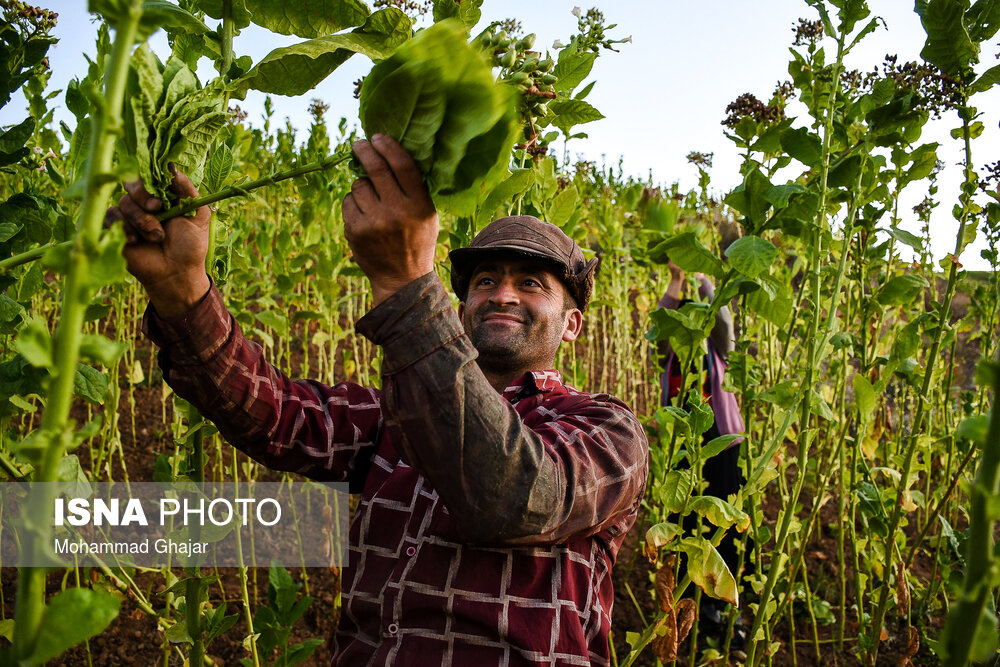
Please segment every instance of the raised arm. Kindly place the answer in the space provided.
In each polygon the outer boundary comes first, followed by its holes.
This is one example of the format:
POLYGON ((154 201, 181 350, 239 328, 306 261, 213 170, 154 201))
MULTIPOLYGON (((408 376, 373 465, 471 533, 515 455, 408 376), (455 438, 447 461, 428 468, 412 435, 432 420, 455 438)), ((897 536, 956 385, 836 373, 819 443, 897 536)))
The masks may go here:
MULTIPOLYGON (((271 468, 297 472, 319 479, 350 482, 357 489, 363 482, 382 427, 379 393, 346 383, 332 387, 308 381, 292 381, 263 359, 261 347, 245 339, 204 270, 211 216, 208 206, 198 209, 194 218, 178 217, 159 223, 152 214, 163 205, 146 191, 141 183, 129 183, 118 206, 108 210, 108 224, 123 223, 127 242, 124 251, 128 269, 145 286, 151 302, 143 321, 144 332, 160 347, 159 360, 165 379, 172 388, 214 422, 228 441, 271 468)), ((195 197, 198 193, 183 174, 175 173, 174 189, 180 197, 195 197)))
POLYGON ((559 542, 622 526, 637 508, 645 482, 647 443, 643 429, 629 409, 611 397, 590 397, 568 393, 536 413, 520 413, 491 386, 476 362, 477 354, 433 269, 438 220, 413 160, 391 138, 376 136, 372 143, 360 142, 354 149, 370 177, 356 183, 344 205, 345 229, 355 257, 370 279, 379 305, 358 322, 358 330, 383 347, 384 410, 386 429, 404 461, 421 472, 441 496, 463 539, 478 544, 538 544, 559 542))

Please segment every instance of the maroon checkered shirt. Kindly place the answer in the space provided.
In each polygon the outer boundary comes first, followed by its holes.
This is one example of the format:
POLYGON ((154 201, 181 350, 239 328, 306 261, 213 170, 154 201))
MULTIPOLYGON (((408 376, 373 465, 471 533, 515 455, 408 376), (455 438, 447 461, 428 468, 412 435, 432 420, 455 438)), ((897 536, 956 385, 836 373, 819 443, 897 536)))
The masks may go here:
POLYGON ((643 428, 626 405, 606 394, 585 394, 563 384, 555 370, 528 373, 498 395, 475 364, 476 354, 438 278, 430 273, 394 294, 358 322, 357 330, 384 348, 382 391, 345 383, 332 387, 306 380, 292 381, 263 360, 261 347, 244 338, 214 287, 198 306, 179 320, 163 321, 149 308, 143 326, 148 336, 162 349, 158 360, 171 387, 214 421, 227 440, 267 466, 325 480, 346 481, 362 496, 350 529, 350 565, 343 570, 342 613, 333 660, 335 665, 606 665, 613 594, 610 571, 625 533, 635 521, 646 479, 648 446, 643 428))

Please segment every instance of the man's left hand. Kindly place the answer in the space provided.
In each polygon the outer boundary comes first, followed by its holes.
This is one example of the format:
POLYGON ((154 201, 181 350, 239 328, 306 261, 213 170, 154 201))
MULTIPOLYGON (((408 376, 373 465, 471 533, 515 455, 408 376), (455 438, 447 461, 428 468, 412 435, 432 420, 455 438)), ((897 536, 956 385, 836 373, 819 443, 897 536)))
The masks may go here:
POLYGON ((346 238, 356 260, 371 282, 374 303, 378 304, 410 282, 433 271, 439 225, 438 218, 428 191, 423 183, 418 166, 402 146, 388 135, 376 134, 371 141, 357 141, 352 148, 369 177, 356 180, 342 204, 346 238))

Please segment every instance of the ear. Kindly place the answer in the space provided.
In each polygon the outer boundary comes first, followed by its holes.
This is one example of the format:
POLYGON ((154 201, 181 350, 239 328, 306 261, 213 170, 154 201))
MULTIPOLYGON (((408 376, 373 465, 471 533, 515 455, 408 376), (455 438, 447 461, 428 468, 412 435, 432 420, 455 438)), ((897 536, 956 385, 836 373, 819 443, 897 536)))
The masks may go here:
POLYGON ((582 330, 583 316, 581 311, 575 307, 566 311, 564 331, 562 335, 562 341, 569 342, 575 341, 579 336, 582 330))
POLYGON ((464 323, 465 304, 464 301, 459 303, 458 308, 458 315, 460 320, 464 323))

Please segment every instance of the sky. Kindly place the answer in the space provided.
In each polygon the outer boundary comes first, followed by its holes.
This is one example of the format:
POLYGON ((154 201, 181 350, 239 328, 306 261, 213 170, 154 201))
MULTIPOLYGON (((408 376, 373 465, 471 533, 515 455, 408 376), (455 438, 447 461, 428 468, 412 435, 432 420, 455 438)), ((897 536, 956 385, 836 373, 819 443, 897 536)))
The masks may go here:
MULTIPOLYGON (((632 42, 619 45, 619 53, 603 51, 589 79, 597 82, 588 99, 606 118, 577 128, 589 137, 569 142, 570 156, 617 165, 620 159, 625 173, 665 186, 677 181, 683 190, 696 186, 698 170, 685 159, 691 150, 714 154, 711 189, 720 198, 740 182, 738 150, 724 135, 725 106, 746 91, 766 102, 779 80, 787 79, 789 51, 797 18, 817 19, 816 12, 802 0, 769 0, 765 3, 739 0, 593 0, 580 5, 584 11, 596 5, 616 27, 607 34, 614 38, 632 37, 632 42)), ((868 37, 851 53, 846 67, 869 71, 890 52, 903 60, 917 60, 924 41, 924 32, 909 0, 868 0, 873 15, 882 17, 886 26, 868 37)), ((59 13, 55 36, 61 40, 50 52, 50 90, 63 89, 71 78, 85 74, 86 62, 80 54, 93 54, 96 26, 86 11, 86 0, 34 0, 59 13)), ((941 203, 931 219, 932 251, 938 260, 954 250, 957 224, 951 216, 961 179, 960 146, 947 133, 960 122, 954 112, 928 124, 920 141, 940 142, 939 157, 946 165, 938 181, 941 203)), ((566 42, 577 26, 571 10, 582 0, 485 0, 479 30, 491 21, 514 17, 537 36, 535 49, 549 48, 557 38, 566 42)), ((288 118, 296 128, 308 129, 310 99, 319 98, 330 106, 328 118, 346 117, 351 124, 357 125, 357 102, 353 97, 354 81, 366 74, 372 63, 355 55, 310 93, 297 98, 274 97, 276 121, 288 118)), ((986 130, 972 148, 977 165, 997 160, 1000 149, 1000 90, 995 89, 974 98, 986 130)), ((250 26, 233 43, 237 55, 249 55, 255 63, 273 49, 297 41, 250 26)), ((919 224, 910 209, 926 195, 926 184, 918 183, 902 196, 902 227, 918 234, 919 224)), ((986 246, 981 235, 961 256, 965 268, 983 270, 990 268, 978 253, 986 246)), ((263 110, 263 95, 252 90, 240 105, 249 113, 248 122, 260 126, 263 110)), ((0 111, 0 126, 19 122, 24 116, 24 98, 17 96, 0 111)), ((150 38, 153 49, 164 57, 169 51, 162 31, 150 38)), ((205 59, 199 73, 202 82, 216 74, 205 59)), ((981 69, 994 65, 992 48, 983 52, 981 69)), ((58 109, 55 119, 72 120, 68 110, 58 109)))

